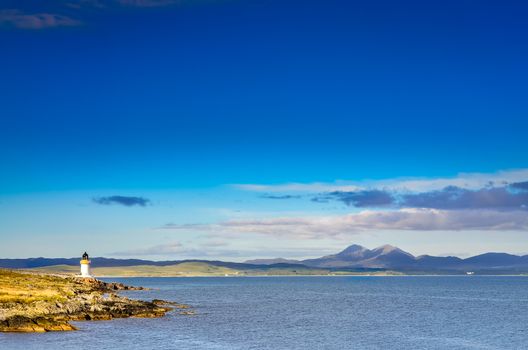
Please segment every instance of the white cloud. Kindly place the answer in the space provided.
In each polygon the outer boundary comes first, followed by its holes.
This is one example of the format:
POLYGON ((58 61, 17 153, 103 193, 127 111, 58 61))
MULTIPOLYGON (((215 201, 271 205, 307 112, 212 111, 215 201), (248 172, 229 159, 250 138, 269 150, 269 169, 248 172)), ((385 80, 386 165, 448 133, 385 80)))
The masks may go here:
POLYGON ((185 247, 179 242, 168 242, 143 248, 126 250, 117 252, 108 253, 109 256, 128 257, 145 257, 173 259, 181 260, 188 259, 203 259, 250 258, 266 256, 268 257, 279 256, 299 257, 316 256, 322 254, 328 254, 333 252, 333 250, 317 247, 313 248, 305 247, 290 247, 276 248, 272 246, 244 247, 226 249, 219 246, 211 246, 209 242, 195 247, 185 247))
POLYGON ((18 10, 4 10, 0 12, 0 24, 5 23, 21 29, 40 29, 63 26, 76 26, 81 24, 80 21, 71 18, 63 15, 51 13, 39 13, 25 14, 18 10))
POLYGON ((132 256, 165 255, 180 254, 186 250, 180 242, 170 242, 163 244, 157 245, 145 248, 134 249, 125 251, 110 253, 110 255, 123 256, 132 256))
POLYGON ((528 229, 528 212, 522 210, 510 211, 482 210, 448 210, 426 209, 403 209, 392 211, 364 211, 338 216, 299 217, 284 217, 254 220, 233 220, 212 224, 197 224, 185 225, 169 224, 162 227, 164 229, 182 230, 198 232, 208 232, 227 235, 240 234, 258 234, 282 237, 304 239, 343 238, 349 235, 358 234, 366 231, 379 230, 437 231, 488 230, 500 231, 501 230, 516 231, 528 229))
POLYGON ((174 0, 117 0, 118 3, 125 6, 147 7, 159 7, 171 5, 176 3, 178 1, 174 0))
POLYGON ((426 191, 439 190, 449 186, 455 186, 468 189, 479 189, 488 186, 491 182, 497 185, 508 183, 520 182, 528 180, 528 169, 513 169, 500 171, 493 173, 461 173, 454 177, 434 178, 400 178, 380 180, 347 181, 341 180, 329 183, 318 182, 312 183, 259 184, 235 184, 234 186, 242 190, 260 192, 309 192, 346 191, 354 191, 365 190, 374 188, 390 190, 418 192, 426 191))

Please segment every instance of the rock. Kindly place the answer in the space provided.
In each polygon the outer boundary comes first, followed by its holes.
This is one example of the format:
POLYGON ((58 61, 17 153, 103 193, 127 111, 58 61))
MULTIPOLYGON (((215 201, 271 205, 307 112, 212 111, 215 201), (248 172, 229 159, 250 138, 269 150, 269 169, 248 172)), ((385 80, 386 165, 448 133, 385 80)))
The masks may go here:
POLYGON ((52 318, 40 317, 33 319, 28 317, 17 315, 0 322, 0 331, 7 332, 35 332, 58 331, 76 330, 77 329, 66 321, 56 320, 52 318))
POLYGON ((19 301, 0 302, 0 332, 30 332, 67 331, 77 329, 69 323, 69 321, 94 320, 109 320, 113 318, 140 317, 160 317, 172 309, 169 305, 183 309, 188 307, 187 305, 157 300, 150 302, 130 299, 117 295, 114 291, 123 290, 143 290, 139 287, 129 287, 119 283, 107 283, 91 278, 60 277, 42 274, 28 274, 0 269, 0 293, 4 286, 11 291, 14 284, 20 289, 22 297, 33 298, 19 301), (45 298, 38 299, 41 285, 46 289, 45 298), (32 289, 28 294, 27 289, 32 289), (7 274, 2 276, 2 272, 7 274))
POLYGON ((182 315, 195 315, 196 313, 194 311, 190 310, 188 311, 180 311, 179 314, 182 315))
POLYGON ((185 304, 181 304, 176 302, 167 301, 158 299, 155 299, 151 301, 153 304, 161 306, 165 306, 168 305, 173 306, 178 309, 185 309, 190 308, 190 306, 185 304))

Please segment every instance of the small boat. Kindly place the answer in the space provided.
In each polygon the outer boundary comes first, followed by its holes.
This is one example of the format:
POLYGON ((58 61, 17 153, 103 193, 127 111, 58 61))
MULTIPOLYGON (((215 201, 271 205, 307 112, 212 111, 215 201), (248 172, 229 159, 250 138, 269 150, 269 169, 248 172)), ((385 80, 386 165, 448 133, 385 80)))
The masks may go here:
POLYGON ((473 271, 470 271, 466 272, 466 275, 474 275, 474 272, 473 271))

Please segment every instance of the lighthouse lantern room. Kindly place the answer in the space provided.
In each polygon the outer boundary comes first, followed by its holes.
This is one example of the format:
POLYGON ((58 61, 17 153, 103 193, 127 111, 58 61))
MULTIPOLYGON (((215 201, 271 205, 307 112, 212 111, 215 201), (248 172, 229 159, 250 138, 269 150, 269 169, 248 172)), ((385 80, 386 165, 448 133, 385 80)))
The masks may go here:
POLYGON ((90 262, 88 254, 85 252, 82 256, 82 258, 80 262, 81 270, 81 276, 84 277, 92 277, 90 271, 90 262))

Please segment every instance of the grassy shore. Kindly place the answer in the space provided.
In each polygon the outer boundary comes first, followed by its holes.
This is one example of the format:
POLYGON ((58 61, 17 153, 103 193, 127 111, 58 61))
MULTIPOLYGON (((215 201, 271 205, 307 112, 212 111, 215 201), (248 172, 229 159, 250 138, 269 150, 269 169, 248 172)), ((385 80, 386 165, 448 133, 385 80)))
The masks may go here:
POLYGON ((70 280, 51 275, 23 273, 16 271, 0 269, 0 305, 5 305, 11 303, 31 304, 38 302, 62 302, 74 295, 74 289, 70 280))
POLYGON ((0 269, 0 332, 35 332, 76 330, 68 321, 91 320, 108 320, 114 318, 137 317, 161 317, 172 308, 167 305, 178 308, 187 308, 187 306, 158 300, 150 302, 130 299, 117 295, 118 290, 143 289, 126 286, 118 283, 107 283, 91 278, 85 278, 0 269))
MULTIPOLYGON (((95 276, 116 277, 193 277, 216 276, 311 276, 315 275, 319 276, 332 275, 401 275, 401 273, 393 271, 371 271, 367 272, 355 271, 337 271, 326 269, 299 267, 276 267, 252 269, 236 269, 227 267, 217 266, 202 262, 186 262, 178 264, 165 266, 142 265, 119 267, 98 267, 92 268, 92 272, 95 276)), ((56 265, 31 269, 35 271, 50 273, 73 274, 78 273, 79 268, 77 266, 61 265, 56 265)))

